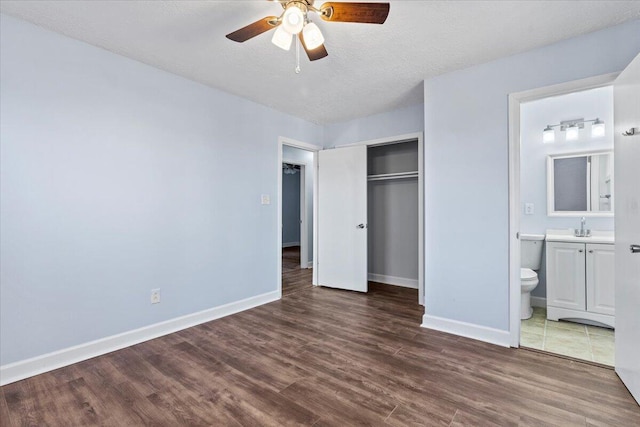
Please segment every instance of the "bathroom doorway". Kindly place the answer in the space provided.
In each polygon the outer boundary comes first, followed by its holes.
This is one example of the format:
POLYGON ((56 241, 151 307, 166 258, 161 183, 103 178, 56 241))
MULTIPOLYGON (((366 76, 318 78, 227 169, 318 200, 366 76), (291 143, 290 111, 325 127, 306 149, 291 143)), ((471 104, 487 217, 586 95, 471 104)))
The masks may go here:
POLYGON ((613 90, 611 85, 616 76, 613 74, 510 96, 510 113, 518 119, 517 127, 511 121, 511 137, 517 141, 517 147, 512 143, 510 157, 510 224, 516 231, 510 240, 510 293, 511 319, 512 345, 524 347, 609 366, 614 366, 614 293, 613 236, 614 224, 613 199, 615 195, 613 177, 615 161, 613 157, 613 90))

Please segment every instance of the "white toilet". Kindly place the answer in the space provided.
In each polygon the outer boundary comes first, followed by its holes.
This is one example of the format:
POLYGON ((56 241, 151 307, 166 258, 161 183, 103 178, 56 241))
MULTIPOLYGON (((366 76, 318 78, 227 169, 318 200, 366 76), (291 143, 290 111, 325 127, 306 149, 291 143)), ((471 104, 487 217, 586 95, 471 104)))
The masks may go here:
POLYGON ((539 270, 541 263, 543 246, 545 235, 520 234, 521 248, 521 271, 520 275, 521 281, 521 320, 528 319, 532 316, 533 311, 531 305, 531 293, 539 283, 538 276, 535 270, 539 270))

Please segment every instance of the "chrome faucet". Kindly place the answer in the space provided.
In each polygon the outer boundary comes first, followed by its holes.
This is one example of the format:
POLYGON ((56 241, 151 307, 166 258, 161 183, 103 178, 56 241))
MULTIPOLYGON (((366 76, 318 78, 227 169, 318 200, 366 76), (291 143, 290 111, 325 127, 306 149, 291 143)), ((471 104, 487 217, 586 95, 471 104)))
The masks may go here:
POLYGON ((581 217, 581 227, 578 231, 578 229, 573 230, 576 237, 589 237, 591 234, 591 230, 585 228, 586 224, 586 219, 585 217, 581 217))

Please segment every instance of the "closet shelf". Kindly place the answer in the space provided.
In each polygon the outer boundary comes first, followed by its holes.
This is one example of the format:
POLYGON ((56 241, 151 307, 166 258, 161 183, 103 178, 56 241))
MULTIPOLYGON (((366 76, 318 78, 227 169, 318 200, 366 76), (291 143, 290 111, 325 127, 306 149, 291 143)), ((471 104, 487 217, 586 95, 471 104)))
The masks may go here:
POLYGON ((410 171, 408 172, 392 173, 382 174, 368 175, 367 180, 372 181, 390 180, 399 179, 416 178, 419 176, 418 171, 410 171))

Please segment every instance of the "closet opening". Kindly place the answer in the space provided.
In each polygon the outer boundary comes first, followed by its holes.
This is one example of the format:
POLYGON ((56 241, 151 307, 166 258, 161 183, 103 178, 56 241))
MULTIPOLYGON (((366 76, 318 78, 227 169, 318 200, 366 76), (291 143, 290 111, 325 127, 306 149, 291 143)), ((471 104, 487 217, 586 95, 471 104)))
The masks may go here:
POLYGON ((418 140, 410 140, 369 146, 367 150, 367 206, 368 228, 367 256, 368 264, 368 280, 372 282, 418 289, 419 277, 419 174, 418 140))
POLYGON ((409 294, 408 289, 401 292, 400 287, 415 289, 415 298, 420 305, 424 305, 424 273, 423 154, 422 133, 416 133, 321 150, 318 154, 318 225, 316 283, 320 286, 367 293, 376 292, 409 294))

